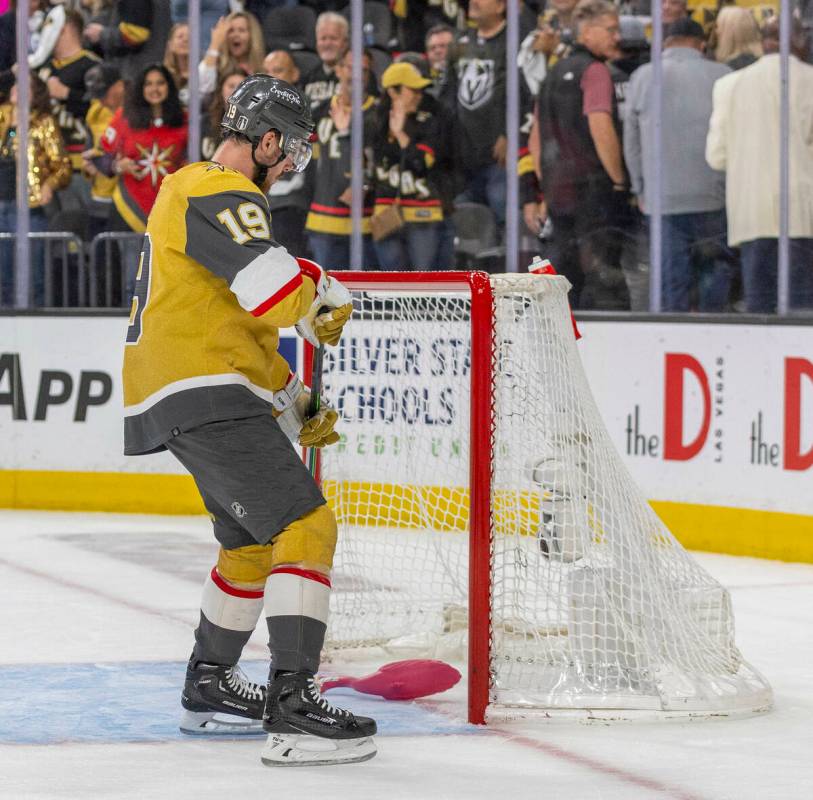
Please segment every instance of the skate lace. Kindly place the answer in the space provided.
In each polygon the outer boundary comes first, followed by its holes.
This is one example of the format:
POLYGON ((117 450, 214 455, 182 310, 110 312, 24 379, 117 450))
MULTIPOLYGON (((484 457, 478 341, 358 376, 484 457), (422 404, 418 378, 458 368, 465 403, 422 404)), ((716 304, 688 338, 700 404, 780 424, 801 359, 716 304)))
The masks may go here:
POLYGON ((239 667, 233 667, 226 670, 226 677, 229 687, 239 696, 251 700, 263 700, 263 688, 261 685, 248 680, 245 675, 239 667))
POLYGON ((332 706, 329 701, 322 696, 314 679, 308 680, 308 692, 312 701, 322 709, 326 713, 341 717, 348 717, 351 712, 332 706))

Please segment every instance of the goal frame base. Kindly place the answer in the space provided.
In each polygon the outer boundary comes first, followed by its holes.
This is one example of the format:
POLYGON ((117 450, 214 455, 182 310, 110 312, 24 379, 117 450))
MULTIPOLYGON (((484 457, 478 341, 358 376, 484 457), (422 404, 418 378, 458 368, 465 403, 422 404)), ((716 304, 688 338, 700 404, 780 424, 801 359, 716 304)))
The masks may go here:
POLYGON ((766 698, 762 704, 724 710, 677 710, 614 708, 586 708, 580 709, 528 708, 508 706, 490 706, 486 709, 485 725, 506 725, 523 723, 608 725, 637 723, 694 722, 703 722, 719 720, 741 719, 768 713, 773 709, 772 698, 766 698))

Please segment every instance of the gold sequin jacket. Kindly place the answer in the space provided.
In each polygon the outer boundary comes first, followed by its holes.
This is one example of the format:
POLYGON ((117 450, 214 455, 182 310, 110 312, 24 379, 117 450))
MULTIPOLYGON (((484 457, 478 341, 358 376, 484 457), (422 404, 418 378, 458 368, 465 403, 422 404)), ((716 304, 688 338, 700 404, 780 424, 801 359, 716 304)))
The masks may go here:
MULTIPOLYGON (((71 162, 66 152, 61 134, 57 125, 51 115, 32 115, 30 120, 28 150, 28 175, 29 205, 33 208, 42 206, 42 187, 46 182, 56 190, 66 187, 70 181, 72 172, 71 162)), ((9 146, 6 140, 6 134, 12 123, 13 105, 4 103, 0 108, 0 158, 5 158, 10 156, 9 149, 16 155, 17 147, 17 139, 9 146)))

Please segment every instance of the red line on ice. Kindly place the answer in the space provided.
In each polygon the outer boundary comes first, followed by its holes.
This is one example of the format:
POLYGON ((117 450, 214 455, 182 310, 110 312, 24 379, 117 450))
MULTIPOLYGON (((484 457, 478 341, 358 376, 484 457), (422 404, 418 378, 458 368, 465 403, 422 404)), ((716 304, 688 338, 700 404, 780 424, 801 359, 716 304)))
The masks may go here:
MULTIPOLYGON (((0 558, 0 564, 14 570, 49 582, 56 585, 94 597, 102 599, 112 604, 118 605, 127 609, 183 625, 185 629, 190 630, 193 623, 181 616, 157 609, 110 594, 102 590, 57 576, 53 574, 12 562, 4 558, 0 558)), ((266 647, 249 642, 245 648, 254 652, 268 653, 266 647)))
POLYGON ((488 730, 510 742, 543 752, 549 756, 587 768, 595 772, 616 778, 623 782, 654 791, 679 800, 702 800, 699 796, 686 791, 678 787, 674 787, 654 779, 638 775, 629 771, 584 755, 572 752, 555 745, 536 740, 528 737, 514 735, 507 731, 496 729, 488 730))
MULTIPOLYGON (((613 777, 625 783, 660 793, 676 800, 703 800, 702 797, 675 786, 671 786, 654 779, 639 775, 600 760, 569 751, 557 746, 525 736, 514 734, 508 730, 496 728, 482 727, 484 734, 496 735, 508 742, 543 752, 548 756, 586 768, 603 775, 613 777)), ((416 704, 441 715, 454 718, 459 721, 459 715, 450 713, 444 705, 431 700, 416 700, 416 704)))

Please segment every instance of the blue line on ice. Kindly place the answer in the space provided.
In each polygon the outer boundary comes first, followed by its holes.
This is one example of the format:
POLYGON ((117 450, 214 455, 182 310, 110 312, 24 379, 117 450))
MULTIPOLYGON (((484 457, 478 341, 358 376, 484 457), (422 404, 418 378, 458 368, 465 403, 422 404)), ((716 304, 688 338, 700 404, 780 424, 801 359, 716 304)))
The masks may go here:
MULTIPOLYGON (((190 739, 179 732, 180 696, 186 664, 182 662, 116 662, 75 664, 33 664, 0 666, 0 712, 3 722, 0 732, 0 744, 33 744, 125 742, 149 742, 190 739)), ((377 720, 380 736, 409 736, 478 733, 478 727, 453 720, 411 702, 390 702, 341 688, 325 695, 331 702, 377 720)), ((252 680, 263 681, 267 668, 266 661, 247 661, 240 664, 252 680)))

